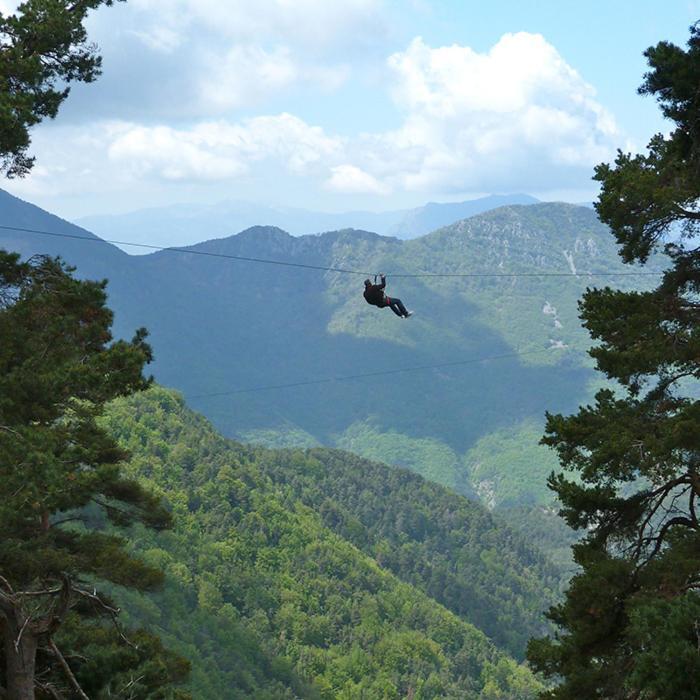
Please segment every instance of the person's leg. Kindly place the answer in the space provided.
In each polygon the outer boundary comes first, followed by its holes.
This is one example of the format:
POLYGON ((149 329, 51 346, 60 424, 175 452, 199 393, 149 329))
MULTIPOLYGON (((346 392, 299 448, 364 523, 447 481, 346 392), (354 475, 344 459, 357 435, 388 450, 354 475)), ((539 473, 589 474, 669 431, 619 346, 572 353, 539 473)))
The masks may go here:
POLYGON ((407 311, 400 299, 396 298, 390 298, 390 306, 392 310, 397 316, 403 317, 407 315, 407 311))

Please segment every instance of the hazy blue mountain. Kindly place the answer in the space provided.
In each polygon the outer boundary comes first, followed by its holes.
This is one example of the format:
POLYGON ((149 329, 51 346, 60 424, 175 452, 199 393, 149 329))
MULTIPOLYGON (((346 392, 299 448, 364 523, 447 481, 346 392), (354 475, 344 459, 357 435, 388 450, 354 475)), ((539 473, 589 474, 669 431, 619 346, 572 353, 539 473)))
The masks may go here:
POLYGON ((409 239, 421 236, 458 221, 502 206, 535 204, 540 200, 525 194, 511 194, 509 195, 492 195, 474 200, 452 203, 430 203, 406 212, 401 220, 387 230, 378 232, 404 239, 409 239))
MULTIPOLYGON (((491 507, 545 503, 550 499, 543 480, 557 462, 538 442, 545 410, 569 412, 590 395, 593 377, 585 353, 588 340, 578 321, 576 303, 586 286, 605 283, 625 287, 641 284, 638 279, 614 275, 623 270, 612 237, 590 209, 558 203, 498 208, 408 242, 354 229, 296 238, 275 227, 255 227, 231 237, 198 244, 192 250, 389 273, 389 293, 401 297, 416 315, 405 322, 386 310, 368 307, 361 296, 363 276, 247 263, 167 251, 132 258, 107 245, 0 233, 0 243, 25 253, 61 251, 82 275, 110 278, 110 303, 116 311, 116 332, 129 335, 137 326, 149 327, 156 358, 152 371, 161 383, 181 389, 191 403, 228 436, 275 445, 332 445, 409 468, 465 494, 476 494, 491 507), (438 364, 435 369, 383 374, 353 381, 305 382, 438 364), (565 273, 582 272, 581 277, 479 277, 496 273, 565 273), (443 273, 478 276, 399 278, 391 273, 443 273), (285 389, 247 391, 289 383, 303 384, 285 389), (612 272, 607 278, 587 277, 588 272, 612 272)), ((0 213, 7 224, 19 217, 34 228, 65 224, 36 209, 5 198, 0 213)))
MULTIPOLYGON (((145 209, 119 215, 85 217, 75 222, 103 238, 121 241, 141 240, 157 246, 176 246, 189 245, 208 239, 226 237, 254 226, 273 226, 281 228, 294 236, 350 228, 372 231, 401 238, 413 238, 459 220, 503 205, 536 203, 535 199, 526 195, 495 195, 489 197, 458 203, 431 203, 415 209, 380 212, 354 211, 339 213, 326 213, 288 207, 270 207, 242 201, 227 201, 212 205, 194 204, 181 204, 165 207, 145 209)), ((149 251, 124 245, 123 249, 132 254, 143 254, 149 251)))
MULTIPOLYGON (((93 216, 81 218, 76 223, 107 239, 124 240, 143 240, 158 246, 178 246, 189 245, 208 239, 226 237, 254 226, 273 226, 283 228, 293 236, 352 227, 384 232, 401 219, 405 211, 326 213, 286 207, 270 207, 242 201, 228 201, 212 205, 196 204, 185 204, 145 209, 119 215, 93 216)), ((129 253, 138 254, 149 252, 131 247, 124 247, 129 253)))

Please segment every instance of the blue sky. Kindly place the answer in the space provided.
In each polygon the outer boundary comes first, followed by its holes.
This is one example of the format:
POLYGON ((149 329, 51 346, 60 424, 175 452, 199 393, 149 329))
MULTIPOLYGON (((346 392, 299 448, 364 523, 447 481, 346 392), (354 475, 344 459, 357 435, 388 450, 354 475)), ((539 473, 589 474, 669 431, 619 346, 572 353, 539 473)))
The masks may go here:
MULTIPOLYGON (((104 57, 104 74, 96 84, 76 86, 56 121, 34 129, 35 172, 23 181, 4 181, 3 188, 69 218, 185 202, 212 202, 237 199, 320 210, 389 209, 477 197, 486 193, 526 192, 544 199, 583 201, 594 198, 593 165, 613 157, 616 149, 641 150, 652 133, 666 128, 653 101, 635 94, 645 68, 643 49, 663 39, 685 44, 690 24, 700 18, 700 0, 555 2, 424 0, 134 0, 96 11, 89 21, 90 37, 98 43, 104 57)), ((12 11, 12 1, 0 0, 0 11, 12 11)))

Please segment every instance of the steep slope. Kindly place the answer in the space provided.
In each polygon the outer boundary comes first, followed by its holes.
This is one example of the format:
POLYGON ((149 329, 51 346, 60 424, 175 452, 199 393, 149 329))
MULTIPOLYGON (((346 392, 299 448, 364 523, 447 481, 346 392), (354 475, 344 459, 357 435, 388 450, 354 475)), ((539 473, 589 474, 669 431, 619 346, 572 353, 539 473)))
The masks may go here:
POLYGON ((0 224, 6 226, 33 229, 90 239, 89 242, 67 238, 36 235, 21 231, 0 230, 0 243, 4 248, 18 252, 27 257, 37 253, 59 255, 80 269, 80 275, 97 279, 120 276, 129 266, 129 256, 116 248, 101 241, 97 236, 34 205, 19 199, 0 189, 0 224))
POLYGON ((497 644, 518 658, 523 658, 528 638, 546 633, 547 629, 542 612, 555 601, 562 572, 553 566, 521 536, 511 531, 479 504, 461 497, 406 470, 388 470, 385 465, 364 460, 346 452, 324 449, 315 449, 308 451, 265 451, 259 453, 258 462, 264 473, 291 498, 298 499, 321 515, 325 525, 377 560, 386 569, 415 586, 455 613, 475 624, 497 644))
MULTIPOLYGON (((363 466, 362 461, 346 462, 340 453, 275 453, 250 449, 223 439, 201 418, 189 412, 174 393, 158 388, 112 405, 105 418, 105 424, 134 455, 128 470, 159 491, 174 510, 175 530, 158 535, 139 528, 130 539, 135 550, 165 570, 168 582, 164 593, 145 599, 118 591, 132 622, 155 628, 169 646, 193 660, 192 689, 196 698, 397 698, 413 696, 427 698, 527 700, 533 698, 539 686, 528 670, 503 653, 463 616, 457 616, 414 587, 398 580, 381 560, 380 551, 388 558, 402 556, 398 542, 382 539, 377 556, 370 556, 324 525, 322 513, 310 499, 308 506, 287 488, 280 488, 267 476, 273 465, 300 474, 318 471, 319 456, 334 460, 328 471, 338 474, 348 496, 359 486, 352 477, 341 476, 363 466)), ((440 559, 456 556, 478 576, 490 575, 493 581, 536 576, 532 562, 519 559, 523 545, 500 536, 489 523, 459 520, 461 505, 443 500, 440 507, 453 511, 454 551, 444 549, 440 559), (475 539, 488 534, 500 540, 500 548, 483 556, 475 539), (477 547, 471 557, 457 547, 477 547)), ((368 522, 377 521, 384 536, 395 513, 379 508, 368 522)), ((522 590, 520 599, 531 606, 533 590, 522 590)), ((431 567, 430 544, 425 546, 423 567, 431 567)), ((364 465, 366 469, 392 474, 388 467, 364 465)), ((430 505, 429 491, 418 497, 430 505)))
MULTIPOLYGON (((587 285, 607 283, 625 288, 649 282, 639 278, 531 276, 629 270, 620 264, 611 236, 588 208, 559 204, 540 204, 497 209, 407 242, 353 229, 297 238, 273 227, 258 227, 229 238, 210 241, 191 247, 201 253, 247 256, 362 271, 387 270, 390 293, 400 297, 417 313, 407 322, 365 304, 361 294, 363 276, 248 263, 167 251, 134 259, 101 244, 65 242, 65 258, 78 265, 78 274, 110 277, 110 304, 116 311, 116 333, 129 336, 138 325, 149 328, 156 357, 154 373, 159 381, 178 388, 228 436, 274 444, 332 445, 413 469, 464 494, 478 494, 491 506, 544 503, 549 495, 541 487, 553 461, 537 443, 545 410, 569 412, 589 395, 592 376, 584 354, 588 339, 577 320, 576 301, 587 285), (353 381, 306 382, 367 373, 391 372, 353 381), (438 272, 466 277, 399 277, 395 275, 438 272), (514 469, 505 468, 514 453, 530 455, 514 469), (257 387, 302 383, 282 390, 246 391, 257 387), (433 365, 439 368, 393 373, 398 369, 433 365), (519 278, 491 276, 511 272, 527 274, 519 278)), ((30 253, 48 249, 46 239, 29 234, 20 238, 0 232, 0 243, 30 253)), ((6 221, 17 215, 3 212, 6 221)))

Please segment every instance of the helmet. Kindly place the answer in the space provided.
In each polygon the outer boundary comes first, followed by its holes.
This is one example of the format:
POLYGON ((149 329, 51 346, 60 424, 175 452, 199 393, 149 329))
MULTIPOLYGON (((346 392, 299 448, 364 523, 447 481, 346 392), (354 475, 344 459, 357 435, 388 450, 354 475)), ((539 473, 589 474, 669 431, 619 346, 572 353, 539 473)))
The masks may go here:
POLYGON ((371 286, 372 283, 370 279, 366 279, 364 282, 364 284, 367 288, 367 286, 371 286))

